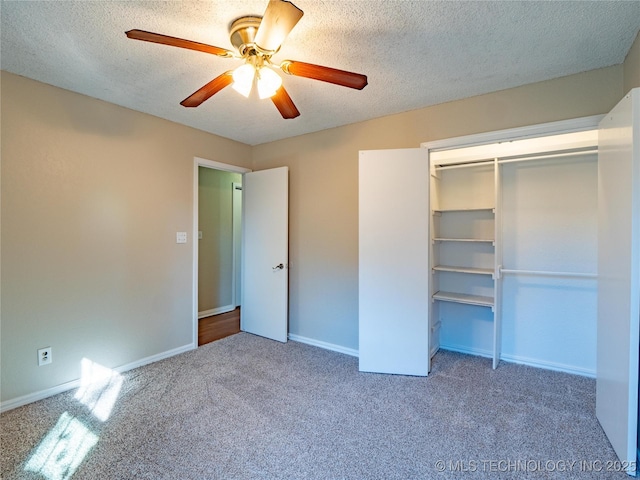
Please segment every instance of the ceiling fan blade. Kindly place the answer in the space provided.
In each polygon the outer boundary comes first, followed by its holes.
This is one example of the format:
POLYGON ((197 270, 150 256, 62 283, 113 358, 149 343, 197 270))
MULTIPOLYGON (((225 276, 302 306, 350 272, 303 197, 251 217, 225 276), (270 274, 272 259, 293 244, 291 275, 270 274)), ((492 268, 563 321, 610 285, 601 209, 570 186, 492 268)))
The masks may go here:
POLYGON ((289 74, 331 83, 338 85, 361 90, 368 84, 367 76, 360 74, 317 65, 296 61, 286 60, 281 64, 281 68, 285 73, 289 74))
POLYGON ((204 52, 224 57, 233 57, 234 53, 228 50, 210 45, 151 32, 136 29, 125 32, 128 38, 155 43, 204 52))
POLYGON ((291 3, 285 0, 270 0, 255 37, 255 44, 262 50, 268 52, 274 52, 278 50, 285 39, 298 22, 303 15, 303 11, 291 3))
POLYGON ((282 85, 277 91, 276 94, 271 97, 271 99, 278 110, 284 119, 290 119, 295 118, 300 115, 300 113, 285 89, 282 85))
POLYGON ((214 79, 199 89, 180 103, 182 105, 186 107, 196 107, 224 88, 233 83, 232 71, 227 71, 214 79))

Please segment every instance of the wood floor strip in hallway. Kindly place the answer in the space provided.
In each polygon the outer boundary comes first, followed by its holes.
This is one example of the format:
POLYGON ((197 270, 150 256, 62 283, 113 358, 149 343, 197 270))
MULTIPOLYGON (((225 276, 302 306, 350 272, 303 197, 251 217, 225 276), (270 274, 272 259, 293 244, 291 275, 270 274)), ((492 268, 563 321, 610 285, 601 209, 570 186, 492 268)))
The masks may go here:
POLYGON ((234 310, 226 313, 202 318, 198 323, 198 346, 200 346, 240 332, 240 306, 234 310))

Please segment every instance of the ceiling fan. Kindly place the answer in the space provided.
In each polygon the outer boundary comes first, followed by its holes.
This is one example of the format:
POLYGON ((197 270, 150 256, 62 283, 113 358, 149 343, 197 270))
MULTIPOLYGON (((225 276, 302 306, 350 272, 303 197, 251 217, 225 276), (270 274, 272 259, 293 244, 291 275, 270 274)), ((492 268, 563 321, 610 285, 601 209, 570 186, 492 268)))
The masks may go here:
POLYGON ((282 79, 274 69, 280 69, 286 74, 313 79, 360 90, 367 86, 367 76, 360 74, 292 60, 285 60, 278 64, 272 62, 272 56, 278 52, 282 43, 303 15, 303 11, 288 1, 284 0, 270 0, 263 17, 249 16, 238 18, 230 26, 230 40, 237 52, 197 42, 136 29, 125 32, 128 38, 204 52, 222 57, 240 59, 245 62, 234 70, 226 71, 196 91, 180 103, 186 107, 196 107, 229 85, 248 98, 255 82, 260 98, 270 98, 284 119, 296 118, 300 113, 282 84, 282 79))

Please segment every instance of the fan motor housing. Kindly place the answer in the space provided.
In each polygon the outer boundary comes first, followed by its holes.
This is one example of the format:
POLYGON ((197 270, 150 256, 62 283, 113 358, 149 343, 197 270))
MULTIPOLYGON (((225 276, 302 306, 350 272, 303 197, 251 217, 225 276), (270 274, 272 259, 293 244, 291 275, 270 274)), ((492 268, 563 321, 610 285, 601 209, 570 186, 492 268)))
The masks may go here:
POLYGON ((231 24, 230 31, 230 40, 233 46, 238 50, 240 54, 244 56, 249 53, 249 50, 255 50, 255 44, 254 40, 262 19, 262 17, 255 16, 239 17, 231 24))

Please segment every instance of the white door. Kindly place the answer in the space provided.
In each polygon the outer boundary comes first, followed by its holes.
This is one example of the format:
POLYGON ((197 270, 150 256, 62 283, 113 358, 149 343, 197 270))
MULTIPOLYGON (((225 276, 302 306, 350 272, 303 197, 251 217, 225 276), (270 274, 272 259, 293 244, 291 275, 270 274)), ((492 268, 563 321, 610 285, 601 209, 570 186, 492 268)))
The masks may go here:
POLYGON ((244 174, 243 183, 242 274, 242 291, 241 330, 282 342, 287 342, 288 324, 288 167, 281 167, 273 169, 254 172, 244 174))
POLYGON ((636 90, 622 100, 600 123, 599 140, 598 190, 599 208, 598 223, 599 227, 597 360, 596 414, 615 451, 630 473, 635 472, 638 423, 638 393, 640 321, 640 121, 640 89, 636 90))
POLYGON ((359 371, 426 376, 430 370, 429 333, 429 218, 429 188, 430 176, 426 149, 403 149, 396 150, 360 151, 359 164, 359 371))

